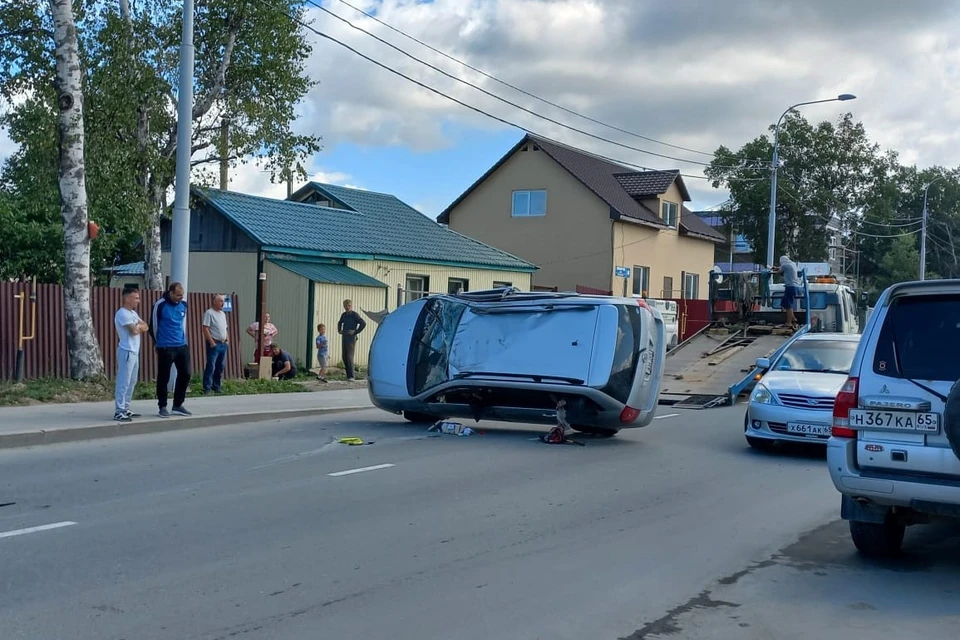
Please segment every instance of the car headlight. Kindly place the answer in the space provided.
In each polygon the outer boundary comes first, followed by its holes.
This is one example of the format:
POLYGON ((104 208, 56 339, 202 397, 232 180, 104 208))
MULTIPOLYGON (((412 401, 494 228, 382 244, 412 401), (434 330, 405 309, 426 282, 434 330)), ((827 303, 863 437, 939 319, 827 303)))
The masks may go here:
POLYGON ((753 391, 751 395, 751 402, 759 404, 773 404, 774 400, 772 394, 766 386, 761 383, 758 383, 753 391))

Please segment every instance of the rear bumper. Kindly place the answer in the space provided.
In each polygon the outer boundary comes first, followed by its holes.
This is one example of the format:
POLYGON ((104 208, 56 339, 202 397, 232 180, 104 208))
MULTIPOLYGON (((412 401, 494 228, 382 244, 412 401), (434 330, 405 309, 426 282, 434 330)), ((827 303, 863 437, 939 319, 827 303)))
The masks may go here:
POLYGON ((877 473, 864 471, 856 464, 857 448, 857 439, 830 437, 827 446, 827 464, 834 485, 840 493, 851 498, 860 498, 874 504, 886 507, 895 506, 906 507, 925 513, 938 513, 944 515, 960 514, 960 480, 935 478, 906 477, 891 473, 877 473))

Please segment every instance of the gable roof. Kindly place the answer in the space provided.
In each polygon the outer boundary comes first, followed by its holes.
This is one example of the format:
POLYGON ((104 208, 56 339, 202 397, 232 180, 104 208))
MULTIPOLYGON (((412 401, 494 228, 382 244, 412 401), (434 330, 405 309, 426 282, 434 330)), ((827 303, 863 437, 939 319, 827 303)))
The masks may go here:
POLYGON ((334 208, 286 200, 280 200, 209 188, 193 187, 192 194, 211 206, 247 234, 265 250, 297 252, 307 255, 321 255, 345 258, 384 259, 533 272, 536 266, 517 257, 443 227, 391 195, 310 182, 309 189, 338 201, 348 208, 334 208))
MULTIPOLYGON (((668 228, 657 212, 642 204, 638 199, 664 194, 671 185, 676 184, 684 201, 691 199, 679 170, 636 171, 622 165, 607 161, 592 154, 550 141, 528 133, 502 158, 439 215, 438 222, 448 223, 450 212, 519 149, 524 145, 532 142, 610 207, 614 218, 624 217, 645 225, 661 229, 668 228)), ((693 222, 694 231, 689 228, 681 215, 680 228, 692 236, 713 241, 722 241, 723 237, 693 222)))

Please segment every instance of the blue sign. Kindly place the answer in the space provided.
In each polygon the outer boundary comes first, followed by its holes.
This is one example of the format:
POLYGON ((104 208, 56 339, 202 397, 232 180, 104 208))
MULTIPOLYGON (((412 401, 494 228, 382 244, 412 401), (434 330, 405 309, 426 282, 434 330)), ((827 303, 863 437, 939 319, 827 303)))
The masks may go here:
POLYGON ((232 296, 224 296, 224 303, 223 312, 232 312, 232 296))
POLYGON ((617 277, 630 278, 630 271, 629 267, 624 267, 617 266, 615 269, 615 274, 617 277))

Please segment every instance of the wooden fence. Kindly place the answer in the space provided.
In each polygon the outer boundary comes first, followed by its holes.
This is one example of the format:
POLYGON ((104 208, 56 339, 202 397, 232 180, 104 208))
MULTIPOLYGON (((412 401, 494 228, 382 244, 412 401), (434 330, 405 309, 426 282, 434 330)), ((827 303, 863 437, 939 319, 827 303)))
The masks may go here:
MULTIPOLYGON (((67 378, 70 372, 65 323, 63 292, 61 285, 42 284, 36 286, 36 337, 24 343, 24 370, 26 378, 67 378)), ((27 283, 0 282, 0 380, 14 379, 19 335, 20 302, 14 295, 23 294, 27 300, 24 306, 24 333, 29 336, 31 325, 31 312, 29 300, 31 285, 27 283)), ((115 377, 117 336, 114 324, 114 314, 121 305, 121 288, 93 287, 91 299, 93 326, 103 355, 106 375, 111 378, 115 377)), ((206 361, 205 345, 201 327, 203 312, 211 306, 215 294, 190 292, 188 296, 188 339, 193 373, 201 373, 206 361)), ((237 294, 231 294, 232 311, 227 313, 230 348, 228 352, 224 376, 233 379, 242 377, 242 360, 240 350, 239 308, 237 294)), ((154 380, 157 372, 157 359, 153 341, 148 334, 143 334, 141 344, 140 381, 154 380)), ((149 321, 150 308, 163 292, 141 290, 141 303, 137 311, 145 321, 149 321)))

